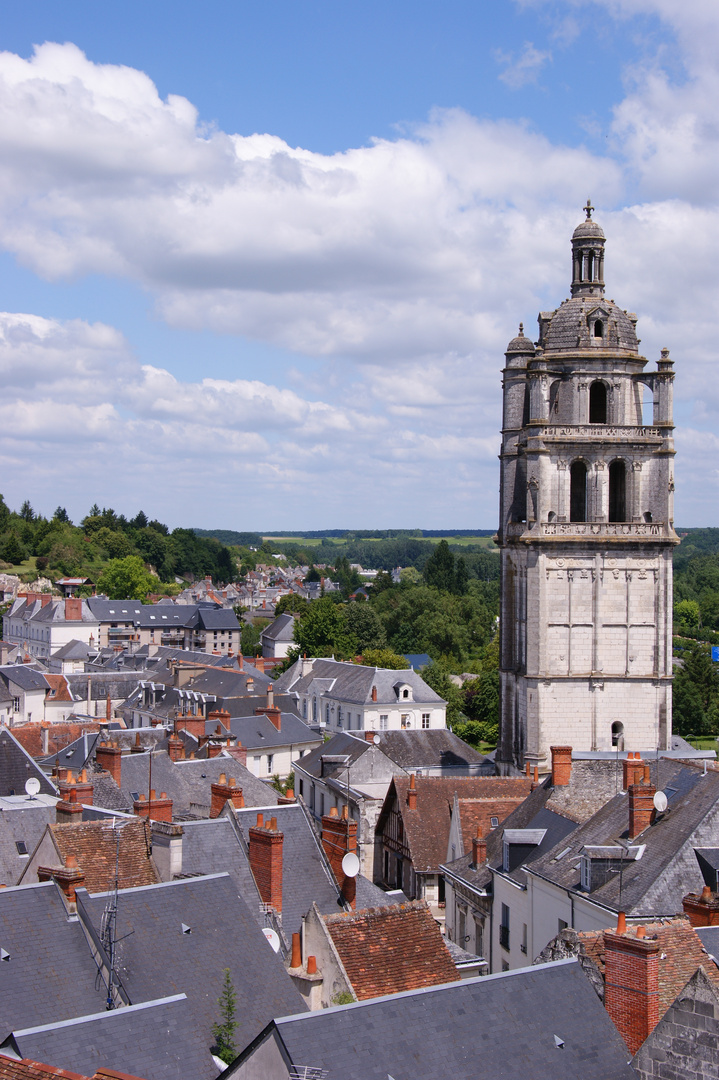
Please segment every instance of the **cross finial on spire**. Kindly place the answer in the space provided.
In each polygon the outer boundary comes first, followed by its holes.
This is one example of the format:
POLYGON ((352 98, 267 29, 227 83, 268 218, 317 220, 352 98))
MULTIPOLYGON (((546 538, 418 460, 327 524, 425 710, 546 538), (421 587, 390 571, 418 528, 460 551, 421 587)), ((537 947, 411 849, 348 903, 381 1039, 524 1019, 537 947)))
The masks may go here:
POLYGON ((586 206, 584 208, 586 215, 586 219, 590 221, 594 208, 591 204, 590 198, 588 198, 586 206))

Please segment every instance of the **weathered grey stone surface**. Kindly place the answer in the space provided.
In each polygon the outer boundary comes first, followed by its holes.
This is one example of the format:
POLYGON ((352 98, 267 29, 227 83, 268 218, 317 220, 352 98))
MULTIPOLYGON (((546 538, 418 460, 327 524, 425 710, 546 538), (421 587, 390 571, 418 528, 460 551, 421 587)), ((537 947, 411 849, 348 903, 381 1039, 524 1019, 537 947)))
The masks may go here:
POLYGON ((701 967, 695 974, 635 1055, 633 1065, 641 1080, 715 1080, 719 1073, 719 995, 701 967))

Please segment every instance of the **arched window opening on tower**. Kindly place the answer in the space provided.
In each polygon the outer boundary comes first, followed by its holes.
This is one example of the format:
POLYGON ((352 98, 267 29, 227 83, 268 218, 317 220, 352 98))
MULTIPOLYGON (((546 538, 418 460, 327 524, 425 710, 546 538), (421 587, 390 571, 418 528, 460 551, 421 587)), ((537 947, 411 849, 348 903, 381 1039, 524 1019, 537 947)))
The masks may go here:
POLYGON ((590 282, 593 281, 594 267, 594 257, 592 252, 588 252, 586 256, 586 280, 590 282))
POLYGON ((589 407, 589 424, 603 424, 607 423, 607 391, 606 384, 599 380, 592 383, 590 388, 589 407))
POLYGON ((654 395, 652 389, 647 386, 642 386, 642 423, 644 427, 652 426, 654 422, 654 395))
POLYGON ((529 387, 525 385, 523 407, 522 427, 526 426, 529 422, 530 416, 530 396, 529 387))
POLYGON ((587 496, 587 468, 583 461, 577 460, 572 463, 570 474, 570 521, 575 522, 586 522, 587 496))
POLYGON ((612 723, 611 730, 612 747, 622 752, 624 748, 624 724, 620 721, 616 721, 612 723))
POLYGON ((604 333, 604 325, 601 319, 597 319, 594 324, 593 331, 593 335, 595 339, 603 339, 604 333))
POLYGON ((609 470, 609 522, 626 522, 626 470, 624 461, 618 460, 611 463, 609 470))

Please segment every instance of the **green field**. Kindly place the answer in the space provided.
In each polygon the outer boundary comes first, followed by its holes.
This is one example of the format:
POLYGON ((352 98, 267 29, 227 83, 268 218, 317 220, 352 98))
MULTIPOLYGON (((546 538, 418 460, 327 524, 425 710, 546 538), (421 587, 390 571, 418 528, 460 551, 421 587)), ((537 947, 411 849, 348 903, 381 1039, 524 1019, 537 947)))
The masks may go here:
MULTIPOLYGON (((352 543, 370 543, 387 542, 377 537, 363 538, 359 540, 331 537, 325 538, 270 535, 263 535, 263 541, 273 543, 292 543, 302 547, 318 546, 323 543, 330 544, 340 547, 352 543)), ((458 537, 448 534, 444 536, 416 538, 436 544, 444 539, 449 544, 455 546, 477 546, 491 550, 495 550, 495 545, 491 537, 481 536, 466 536, 458 537)))

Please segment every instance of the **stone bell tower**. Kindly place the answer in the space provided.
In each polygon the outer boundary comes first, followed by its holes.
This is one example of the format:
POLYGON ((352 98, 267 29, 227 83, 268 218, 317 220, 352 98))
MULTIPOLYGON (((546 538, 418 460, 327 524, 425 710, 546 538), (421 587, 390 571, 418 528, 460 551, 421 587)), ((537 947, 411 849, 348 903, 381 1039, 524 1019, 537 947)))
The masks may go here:
POLYGON ((648 361, 639 354, 635 316, 604 297, 604 236, 588 201, 585 219, 572 234, 572 295, 555 310, 539 314, 539 340, 536 346, 521 331, 508 345, 503 376, 503 418, 498 542, 501 554, 501 725, 497 761, 501 771, 530 762, 545 768, 553 744, 588 750, 668 748, 671 735, 672 623, 672 549, 679 542, 673 527, 673 364, 665 348, 654 372, 644 371, 648 361), (651 398, 648 417, 643 415, 645 387, 651 398))

